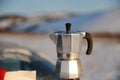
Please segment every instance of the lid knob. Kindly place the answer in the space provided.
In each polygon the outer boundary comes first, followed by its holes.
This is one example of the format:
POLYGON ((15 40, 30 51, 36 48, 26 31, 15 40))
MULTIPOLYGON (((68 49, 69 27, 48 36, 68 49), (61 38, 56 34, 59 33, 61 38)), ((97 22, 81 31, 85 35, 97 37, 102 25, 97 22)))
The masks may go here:
POLYGON ((66 23, 66 33, 70 33, 71 31, 71 23, 66 23))

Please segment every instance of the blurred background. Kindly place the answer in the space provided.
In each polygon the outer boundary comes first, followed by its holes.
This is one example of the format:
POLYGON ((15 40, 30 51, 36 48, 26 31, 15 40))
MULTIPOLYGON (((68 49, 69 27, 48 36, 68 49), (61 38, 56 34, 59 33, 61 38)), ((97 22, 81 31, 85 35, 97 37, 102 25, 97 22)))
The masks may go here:
POLYGON ((8 71, 21 70, 37 70, 37 80, 56 80, 54 71, 57 57, 55 44, 50 40, 49 35, 56 31, 65 31, 65 23, 69 23, 68 22, 72 24, 72 30, 84 31, 87 32, 91 33, 93 39, 93 43, 94 45, 92 54, 89 56, 85 55, 86 48, 87 46, 85 41, 84 40, 82 50, 80 56, 83 72, 82 76, 82 80, 120 80, 120 45, 120 0, 76 0, 78 1, 72 0, 58 0, 60 1, 52 0, 0 0, 0 67, 6 68, 8 71))

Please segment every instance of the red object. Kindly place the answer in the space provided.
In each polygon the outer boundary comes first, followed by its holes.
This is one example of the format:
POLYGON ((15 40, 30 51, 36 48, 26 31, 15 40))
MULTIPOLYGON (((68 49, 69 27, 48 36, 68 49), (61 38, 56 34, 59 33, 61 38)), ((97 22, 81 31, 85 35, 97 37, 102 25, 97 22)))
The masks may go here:
POLYGON ((5 75, 6 71, 4 68, 0 68, 0 80, 4 80, 5 75))

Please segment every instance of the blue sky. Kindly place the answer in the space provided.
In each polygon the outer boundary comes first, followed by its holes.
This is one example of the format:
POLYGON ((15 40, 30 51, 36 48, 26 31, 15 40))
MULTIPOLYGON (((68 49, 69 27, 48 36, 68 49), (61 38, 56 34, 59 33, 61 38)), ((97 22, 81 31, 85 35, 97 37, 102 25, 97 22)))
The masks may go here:
POLYGON ((107 10, 115 7, 118 5, 117 0, 1 0, 0 3, 0 14, 7 14, 11 13, 24 14, 33 14, 42 13, 40 14, 49 13, 64 12, 82 13, 84 14, 89 13, 93 13, 95 12, 107 10))

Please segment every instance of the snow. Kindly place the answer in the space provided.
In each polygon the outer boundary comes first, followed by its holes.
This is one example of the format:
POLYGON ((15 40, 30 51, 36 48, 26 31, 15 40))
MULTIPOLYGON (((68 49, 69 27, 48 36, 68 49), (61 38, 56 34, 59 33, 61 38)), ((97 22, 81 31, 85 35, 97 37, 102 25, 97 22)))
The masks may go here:
POLYGON ((120 59, 119 54, 120 50, 120 46, 119 42, 106 40, 96 40, 98 41, 94 41, 94 46, 92 54, 89 56, 81 54, 80 58, 81 58, 83 70, 83 74, 82 76, 83 80, 119 80, 120 74, 120 62, 119 64, 120 59))
POLYGON ((84 29, 82 30, 85 30, 89 32, 93 32, 91 33, 98 32, 96 33, 101 32, 115 33, 119 33, 120 31, 120 8, 118 8, 107 12, 103 15, 100 17, 89 23, 84 25, 84 29))

